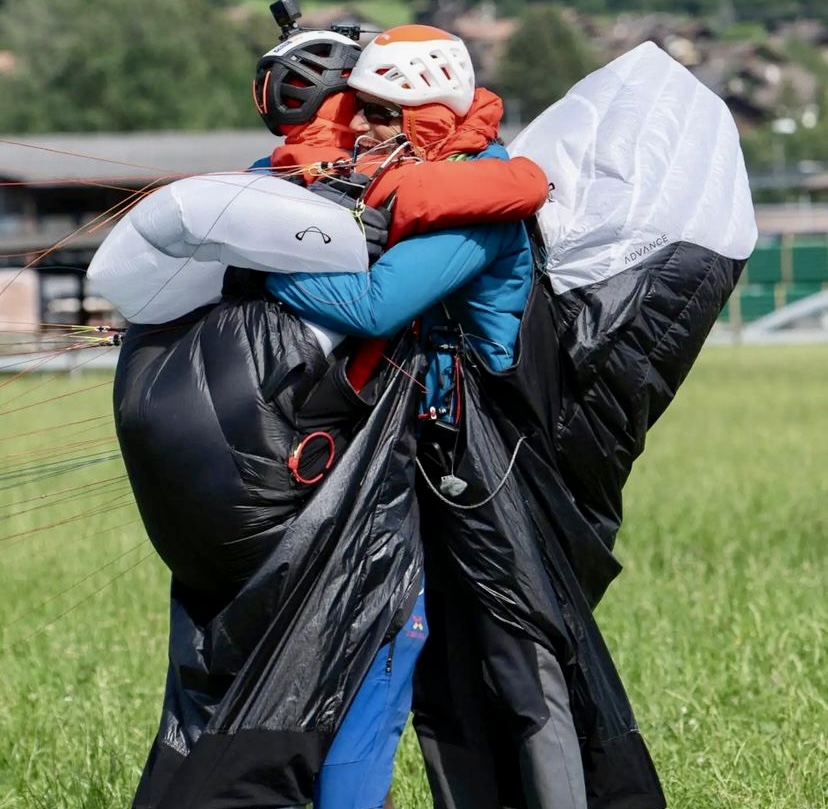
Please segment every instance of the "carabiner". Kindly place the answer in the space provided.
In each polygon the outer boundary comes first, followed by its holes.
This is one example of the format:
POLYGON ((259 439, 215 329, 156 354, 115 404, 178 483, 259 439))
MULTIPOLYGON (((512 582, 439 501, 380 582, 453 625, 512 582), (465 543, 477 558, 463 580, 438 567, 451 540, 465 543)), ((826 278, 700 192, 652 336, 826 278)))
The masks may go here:
POLYGON ((315 431, 304 437, 288 459, 287 464, 294 479, 298 482, 305 485, 312 485, 321 481, 325 474, 331 467, 333 463, 335 455, 335 443, 333 437, 328 433, 324 431, 315 431), (317 438, 325 439, 328 443, 329 451, 328 457, 322 472, 312 478, 304 478, 299 471, 299 466, 302 454, 309 442, 317 438))

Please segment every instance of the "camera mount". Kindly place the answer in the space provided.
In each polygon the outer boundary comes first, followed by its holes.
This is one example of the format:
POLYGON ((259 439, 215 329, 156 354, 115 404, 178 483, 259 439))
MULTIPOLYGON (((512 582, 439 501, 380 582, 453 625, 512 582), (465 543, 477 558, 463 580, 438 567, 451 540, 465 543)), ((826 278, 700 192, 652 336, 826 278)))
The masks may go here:
MULTIPOLYGON (((302 16, 298 0, 277 0, 269 6, 271 13, 281 30, 280 41, 284 41, 294 34, 304 30, 295 22, 302 16)), ((330 30, 348 37, 357 43, 363 33, 380 33, 361 30, 360 24, 334 24, 330 26, 330 30)))
POLYGON ((302 15, 298 5, 298 0, 277 0, 269 6, 271 13, 281 30, 280 40, 284 41, 292 35, 300 30, 296 22, 302 15))

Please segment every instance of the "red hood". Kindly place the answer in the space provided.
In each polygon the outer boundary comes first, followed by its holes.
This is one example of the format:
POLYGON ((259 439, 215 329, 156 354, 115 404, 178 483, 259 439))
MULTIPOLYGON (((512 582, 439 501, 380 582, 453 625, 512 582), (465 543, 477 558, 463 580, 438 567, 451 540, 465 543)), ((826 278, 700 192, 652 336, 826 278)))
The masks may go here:
MULTIPOLYGON (((442 104, 429 104, 418 107, 409 107, 403 109, 403 131, 419 155, 429 162, 438 161, 454 154, 469 153, 473 154, 484 150, 497 136, 503 109, 501 98, 484 88, 477 88, 469 113, 461 119, 442 104)), ((397 187, 401 179, 399 172, 412 164, 401 163, 390 167, 373 183, 366 198, 369 205, 377 205, 383 203, 397 187)), ((385 156, 365 155, 359 169, 371 176, 385 156)))
POLYGON ((426 160, 436 161, 457 153, 476 153, 482 151, 498 134, 499 125, 503 112, 502 101, 498 96, 484 88, 477 88, 470 111, 462 118, 458 118, 451 110, 440 104, 429 104, 418 107, 409 107, 403 109, 403 130, 410 141, 426 160))
MULTIPOLYGON (((283 169, 294 167, 307 167, 322 161, 334 161, 338 159, 351 159, 355 136, 348 126, 356 113, 355 95, 351 92, 343 92, 331 96, 325 100, 314 118, 305 124, 281 126, 282 130, 285 135, 285 143, 275 148, 271 156, 271 166, 283 169)), ((317 178, 318 174, 305 171, 303 177, 309 183, 317 178)))

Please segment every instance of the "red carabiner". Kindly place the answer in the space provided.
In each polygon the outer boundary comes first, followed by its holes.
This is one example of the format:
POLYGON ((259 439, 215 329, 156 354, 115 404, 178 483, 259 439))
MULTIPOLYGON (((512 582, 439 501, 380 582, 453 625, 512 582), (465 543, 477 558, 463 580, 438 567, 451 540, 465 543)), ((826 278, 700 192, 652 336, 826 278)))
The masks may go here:
POLYGON ((324 477, 324 475, 332 466, 335 454, 335 444, 334 440, 330 434, 324 431, 316 431, 304 437, 289 458, 287 464, 295 480, 301 484, 310 485, 317 483, 324 477), (328 442, 329 448, 329 455, 324 467, 323 471, 311 479, 305 478, 299 473, 299 467, 301 456, 308 443, 315 438, 323 438, 328 442))

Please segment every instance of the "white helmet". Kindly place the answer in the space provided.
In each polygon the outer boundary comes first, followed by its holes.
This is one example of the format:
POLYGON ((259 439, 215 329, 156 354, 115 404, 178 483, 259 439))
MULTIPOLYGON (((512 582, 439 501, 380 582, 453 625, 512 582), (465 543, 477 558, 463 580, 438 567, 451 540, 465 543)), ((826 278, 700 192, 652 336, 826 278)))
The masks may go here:
POLYGON ((429 103, 439 103, 448 107, 459 116, 465 115, 471 107, 475 86, 474 70, 469 52, 461 39, 441 29, 423 25, 403 25, 391 29, 379 35, 366 46, 348 79, 348 85, 354 89, 402 106, 419 106, 429 103))

